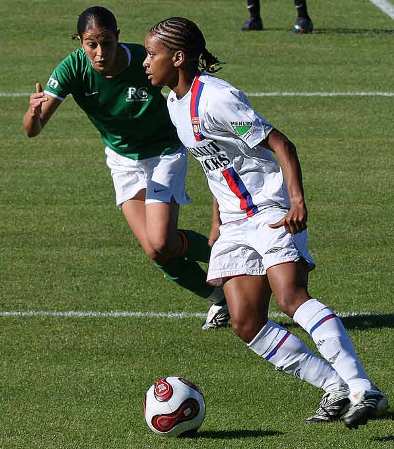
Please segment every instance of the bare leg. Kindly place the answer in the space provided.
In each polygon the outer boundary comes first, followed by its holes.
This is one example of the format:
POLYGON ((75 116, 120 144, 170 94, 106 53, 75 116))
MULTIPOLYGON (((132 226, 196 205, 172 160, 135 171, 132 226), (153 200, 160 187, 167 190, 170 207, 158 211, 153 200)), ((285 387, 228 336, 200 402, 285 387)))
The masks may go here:
POLYGON ((179 206, 175 203, 154 203, 145 205, 145 190, 141 190, 134 198, 127 201, 122 205, 122 211, 130 228, 140 243, 144 251, 150 259, 160 262, 164 262, 172 257, 176 257, 181 252, 182 243, 177 231, 177 223, 179 206))
MULTIPOLYGON (((222 290, 213 288, 206 283, 206 273, 196 261, 188 260, 183 256, 184 250, 184 242, 177 230, 177 223, 179 206, 174 202, 169 204, 165 203, 157 203, 145 204, 145 190, 141 190, 134 198, 123 203, 122 210, 130 228, 138 240, 145 253, 164 274, 166 278, 175 282, 180 286, 205 299, 215 304, 221 305, 225 302, 222 290)), ((226 321, 222 325, 227 324, 228 315, 226 321)))
POLYGON ((250 276, 244 275, 231 278, 225 282, 224 288, 234 331, 248 346, 252 350, 257 354, 274 365, 278 369, 297 376, 302 379, 317 387, 322 388, 326 391, 337 389, 342 385, 342 381, 334 370, 323 360, 312 354, 303 342, 283 327, 267 319, 271 290, 266 276, 250 276))
POLYGON ((278 305, 282 311, 292 318, 299 306, 311 298, 307 290, 308 280, 308 272, 304 262, 291 263, 282 263, 269 268, 267 271, 269 282, 276 299, 278 305))
POLYGON ((303 328, 312 338, 321 354, 331 365, 348 386, 350 391, 349 398, 352 404, 350 411, 346 414, 344 419, 347 426, 356 427, 360 424, 365 424, 370 416, 374 415, 380 408, 387 405, 387 400, 381 392, 376 391, 367 374, 339 317, 324 304, 310 296, 307 290, 307 269, 302 262, 296 262, 277 265, 268 269, 268 277, 274 294, 281 309, 303 328))
POLYGON ((268 311, 271 292, 267 278, 262 276, 250 276, 244 275, 231 278, 225 282, 224 287, 225 294, 230 313, 232 326, 236 334, 244 341, 248 343, 252 340, 266 323, 268 318, 268 311))

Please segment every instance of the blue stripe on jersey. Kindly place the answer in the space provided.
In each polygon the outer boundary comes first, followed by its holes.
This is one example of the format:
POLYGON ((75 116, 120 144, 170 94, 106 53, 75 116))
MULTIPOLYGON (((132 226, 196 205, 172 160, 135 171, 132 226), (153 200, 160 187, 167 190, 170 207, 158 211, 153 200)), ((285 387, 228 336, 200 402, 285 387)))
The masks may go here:
POLYGON ((238 174, 232 166, 222 171, 222 173, 225 178, 230 189, 240 200, 240 208, 245 211, 248 217, 252 216, 258 212, 258 208, 254 204, 251 196, 245 185, 238 174))

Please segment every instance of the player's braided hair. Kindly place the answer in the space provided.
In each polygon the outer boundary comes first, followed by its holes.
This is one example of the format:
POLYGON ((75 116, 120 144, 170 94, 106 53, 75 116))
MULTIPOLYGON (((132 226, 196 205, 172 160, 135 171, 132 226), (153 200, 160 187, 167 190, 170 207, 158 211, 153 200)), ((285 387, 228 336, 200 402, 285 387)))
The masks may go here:
POLYGON ((108 30, 116 33, 118 29, 117 22, 115 17, 111 11, 103 7, 99 6, 94 6, 86 9, 78 16, 77 27, 77 33, 73 34, 73 39, 82 39, 83 33, 90 28, 94 26, 108 30))
POLYGON ((196 68, 209 73, 217 72, 220 68, 220 61, 206 49, 206 42, 202 32, 194 22, 182 17, 171 17, 158 23, 151 28, 150 32, 158 37, 166 47, 172 50, 183 50, 188 57, 190 61, 196 68))

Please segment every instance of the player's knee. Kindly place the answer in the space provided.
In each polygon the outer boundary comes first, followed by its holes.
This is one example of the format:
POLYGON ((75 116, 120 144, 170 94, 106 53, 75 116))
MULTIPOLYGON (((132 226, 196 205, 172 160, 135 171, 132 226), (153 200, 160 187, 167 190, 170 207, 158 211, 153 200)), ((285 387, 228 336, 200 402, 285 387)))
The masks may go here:
POLYGON ((152 248, 148 249, 145 249, 145 253, 151 261, 155 264, 159 266, 162 266, 166 264, 171 258, 165 253, 163 253, 159 251, 157 251, 152 248))
POLYGON ((161 264, 165 262, 168 258, 163 252, 163 246, 162 246, 158 244, 154 245, 150 242, 147 244, 143 244, 142 247, 147 257, 153 262, 155 262, 161 264))
POLYGON ((145 251, 149 258, 154 261, 159 262, 166 258, 167 260, 170 255, 169 252, 169 246, 167 238, 163 236, 156 236, 149 239, 150 247, 147 251, 145 251))
POLYGON ((308 299, 308 294, 304 290, 300 291, 291 289, 287 290, 284 290, 279 293, 275 294, 277 304, 281 311, 290 317, 292 317, 299 306, 308 299))
POLYGON ((156 251, 152 248, 144 248, 144 251, 147 256, 151 261, 155 262, 160 263, 161 261, 160 253, 156 251))
POLYGON ((266 323, 267 319, 263 317, 257 319, 249 317, 246 319, 240 319, 232 316, 231 321, 231 325, 234 332, 238 337, 246 343, 251 342, 261 329, 266 323))

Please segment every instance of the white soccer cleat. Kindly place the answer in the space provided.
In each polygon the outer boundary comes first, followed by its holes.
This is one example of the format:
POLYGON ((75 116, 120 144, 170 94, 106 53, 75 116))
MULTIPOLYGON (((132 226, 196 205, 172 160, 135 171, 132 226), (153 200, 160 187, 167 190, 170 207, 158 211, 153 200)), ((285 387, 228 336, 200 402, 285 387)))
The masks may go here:
POLYGON ((213 304, 208 311, 206 320, 202 327, 203 330, 215 329, 228 327, 230 323, 230 315, 228 309, 227 304, 219 305, 213 304))

